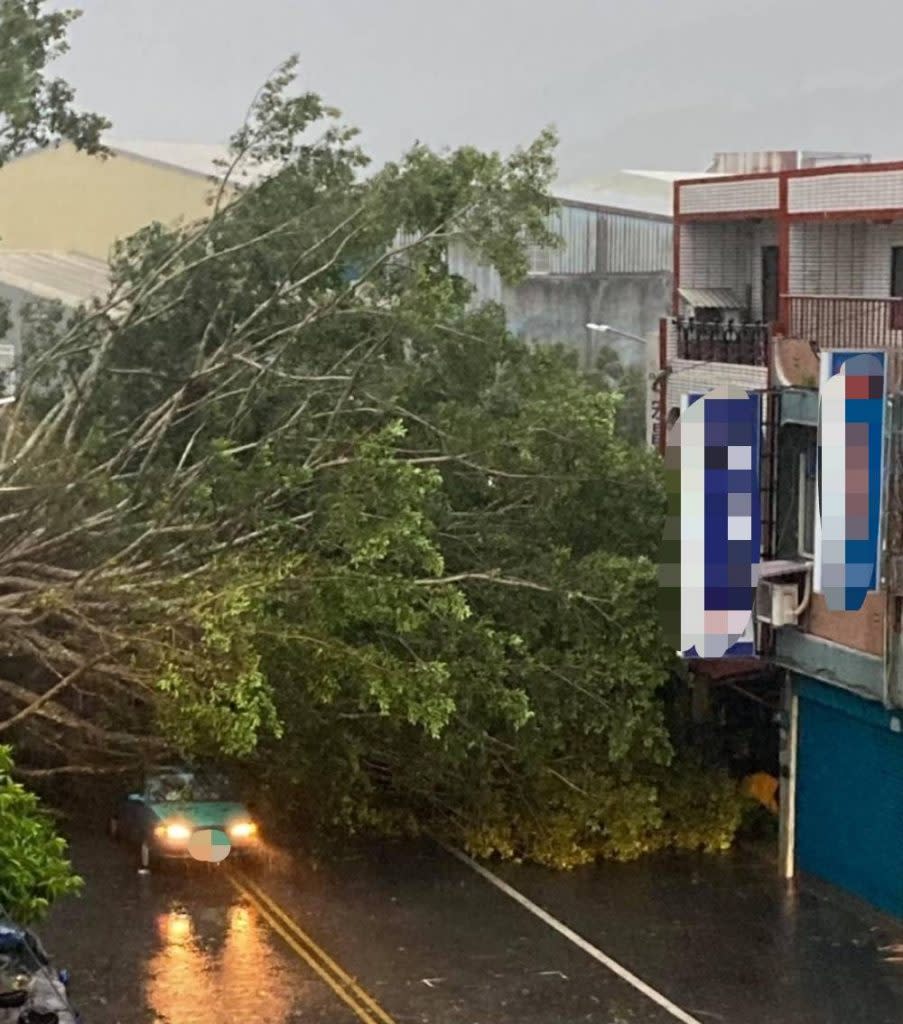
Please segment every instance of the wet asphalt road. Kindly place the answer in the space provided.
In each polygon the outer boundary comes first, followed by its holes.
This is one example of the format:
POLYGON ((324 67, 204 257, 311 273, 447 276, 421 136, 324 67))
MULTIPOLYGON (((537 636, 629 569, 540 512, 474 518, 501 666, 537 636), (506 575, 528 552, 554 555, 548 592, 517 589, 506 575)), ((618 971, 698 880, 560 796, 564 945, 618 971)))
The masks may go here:
MULTIPOLYGON (((304 855, 279 854, 269 870, 246 881, 235 868, 190 864, 139 877, 132 853, 94 834, 73 836, 73 858, 88 884, 84 898, 62 902, 40 933, 61 966, 72 969, 74 999, 88 1024, 216 1024, 258 1021, 276 1024, 670 1024, 679 1019, 448 854, 430 845, 374 845, 318 867, 304 855)), ((641 979, 700 1024, 901 1024, 903 1020, 903 927, 812 881, 787 891, 764 858, 740 854, 723 857, 660 858, 629 865, 604 865, 564 875, 512 865, 493 870, 510 885, 641 979)))

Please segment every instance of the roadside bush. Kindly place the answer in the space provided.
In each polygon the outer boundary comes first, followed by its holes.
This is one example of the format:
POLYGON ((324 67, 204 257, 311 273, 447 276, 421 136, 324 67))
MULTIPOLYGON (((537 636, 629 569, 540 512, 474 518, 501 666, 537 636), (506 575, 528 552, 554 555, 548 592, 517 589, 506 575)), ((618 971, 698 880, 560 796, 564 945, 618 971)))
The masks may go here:
POLYGON ((746 802, 734 781, 720 770, 704 768, 691 761, 680 761, 665 772, 657 773, 656 781, 635 780, 611 787, 611 791, 574 800, 567 807, 549 808, 511 816, 499 808, 494 818, 482 818, 478 823, 464 827, 456 837, 473 856, 520 861, 526 860, 558 869, 570 869, 601 859, 627 862, 651 853, 667 850, 714 852, 729 850, 742 824, 746 802))
POLYGON ((729 849, 735 839, 743 818, 745 801, 735 781, 727 773, 717 769, 709 769, 691 762, 682 764, 679 769, 670 774, 661 786, 659 797, 663 815, 663 844, 678 850, 716 852, 729 849))
POLYGON ((19 923, 29 924, 43 917, 54 899, 80 891, 82 880, 74 875, 66 853, 66 841, 56 834, 52 819, 40 804, 37 797, 12 778, 13 764, 9 747, 0 746, 0 906, 19 923))

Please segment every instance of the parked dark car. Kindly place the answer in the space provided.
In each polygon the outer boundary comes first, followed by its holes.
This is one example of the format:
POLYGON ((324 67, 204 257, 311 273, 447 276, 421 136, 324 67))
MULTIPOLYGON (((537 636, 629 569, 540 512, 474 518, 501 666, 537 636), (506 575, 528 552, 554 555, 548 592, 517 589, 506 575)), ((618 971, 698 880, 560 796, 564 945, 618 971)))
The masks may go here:
POLYGON ((81 1024, 81 1018, 69 1001, 68 990, 69 979, 68 972, 54 970, 49 957, 37 937, 30 931, 13 923, 4 917, 0 917, 0 1024, 81 1024))
POLYGON ((203 831, 215 841, 226 843, 230 854, 247 857, 260 851, 258 827, 244 803, 236 799, 227 780, 220 776, 178 765, 157 768, 147 774, 139 792, 133 792, 120 801, 109 821, 110 835, 137 847, 140 868, 148 870, 155 858, 183 859, 192 856, 189 848, 196 833, 203 831))

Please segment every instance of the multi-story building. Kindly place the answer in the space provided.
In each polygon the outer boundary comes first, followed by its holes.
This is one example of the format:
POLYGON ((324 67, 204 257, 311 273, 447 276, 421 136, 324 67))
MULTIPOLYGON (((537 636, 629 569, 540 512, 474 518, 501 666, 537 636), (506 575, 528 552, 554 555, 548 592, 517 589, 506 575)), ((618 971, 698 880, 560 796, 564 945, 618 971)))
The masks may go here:
POLYGON ((672 318, 662 322, 659 374, 654 395, 656 443, 663 443, 667 423, 675 419, 683 396, 729 382, 764 394, 762 571, 756 609, 759 664, 776 667, 783 680, 781 812, 781 862, 788 877, 796 865, 903 917, 903 660, 900 647, 903 606, 903 511, 900 434, 903 405, 903 163, 844 162, 835 166, 802 166, 678 182, 674 191, 675 265, 672 318), (812 585, 815 527, 819 352, 845 350, 884 350, 888 369, 880 581, 858 612, 833 612, 812 585))

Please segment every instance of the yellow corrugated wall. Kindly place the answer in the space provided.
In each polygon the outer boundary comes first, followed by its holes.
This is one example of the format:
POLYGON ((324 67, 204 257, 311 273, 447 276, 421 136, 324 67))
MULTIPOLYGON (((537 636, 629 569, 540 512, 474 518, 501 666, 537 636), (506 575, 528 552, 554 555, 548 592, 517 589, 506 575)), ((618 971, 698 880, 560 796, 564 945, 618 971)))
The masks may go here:
POLYGON ((13 249, 71 251, 106 260, 115 241, 127 237, 150 222, 159 221, 168 225, 180 219, 192 221, 208 216, 210 208, 207 201, 215 187, 209 178, 122 154, 103 159, 84 155, 68 145, 28 155, 0 168, 0 248, 13 249))

